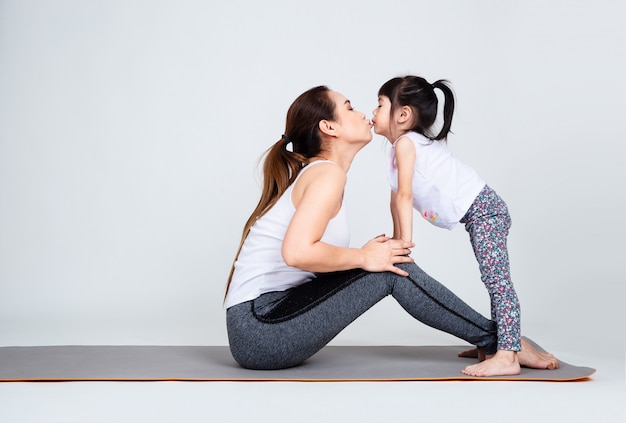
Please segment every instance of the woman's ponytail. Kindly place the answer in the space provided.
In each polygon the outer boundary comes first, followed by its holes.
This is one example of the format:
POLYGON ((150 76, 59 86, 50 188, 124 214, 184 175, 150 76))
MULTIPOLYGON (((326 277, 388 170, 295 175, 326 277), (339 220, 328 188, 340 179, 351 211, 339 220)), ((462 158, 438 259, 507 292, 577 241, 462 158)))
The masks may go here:
POLYGON ((289 138, 285 135, 270 148, 266 151, 263 162, 263 185, 261 197, 258 204, 251 217, 255 221, 264 214, 268 209, 272 207, 280 196, 295 179, 302 167, 308 162, 307 158, 300 154, 289 151, 287 147, 290 142, 289 138))
POLYGON ((226 289, 227 294, 241 249, 253 225, 274 206, 280 197, 295 180, 302 168, 309 163, 309 159, 320 154, 322 147, 318 125, 321 120, 335 120, 335 104, 329 95, 329 89, 325 86, 317 86, 300 95, 288 109, 285 133, 274 145, 268 149, 262 157, 263 163, 263 184, 261 197, 256 207, 247 221, 244 227, 240 244, 230 272, 226 289), (289 144, 293 145, 291 151, 287 148, 289 144))
POLYGON ((239 257, 243 244, 248 235, 250 229, 258 219, 266 213, 276 202, 280 196, 295 179, 301 169, 309 160, 300 154, 288 151, 287 147, 290 141, 286 135, 282 135, 281 139, 268 149, 262 157, 263 163, 263 186, 260 200, 244 226, 243 232, 237 252, 228 278, 225 296, 228 292, 234 271, 236 262, 239 257))

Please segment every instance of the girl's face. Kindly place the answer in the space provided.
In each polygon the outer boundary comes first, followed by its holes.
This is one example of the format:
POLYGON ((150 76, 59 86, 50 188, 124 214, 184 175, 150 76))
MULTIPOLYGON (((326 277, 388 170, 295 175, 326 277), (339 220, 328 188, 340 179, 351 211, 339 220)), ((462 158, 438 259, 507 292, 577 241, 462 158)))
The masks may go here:
POLYGON ((337 117, 336 121, 344 138, 350 141, 369 143, 372 139, 371 126, 371 122, 366 118, 365 114, 354 109, 349 101, 346 97, 339 93, 332 91, 329 94, 336 105, 335 112, 337 117))
POLYGON ((374 126, 375 133, 381 135, 390 140, 391 140, 392 136, 391 131, 391 103, 388 97, 382 95, 378 97, 378 105, 373 111, 373 117, 372 121, 374 126))

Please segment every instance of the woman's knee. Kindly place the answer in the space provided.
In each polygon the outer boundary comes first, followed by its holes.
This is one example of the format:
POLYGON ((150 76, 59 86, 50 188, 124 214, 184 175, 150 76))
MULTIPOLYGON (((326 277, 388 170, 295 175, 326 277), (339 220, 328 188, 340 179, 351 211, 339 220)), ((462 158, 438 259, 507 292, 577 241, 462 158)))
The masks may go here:
POLYGON ((423 277, 426 273, 414 262, 410 262, 412 263, 402 263, 396 264, 396 267, 406 271, 409 275, 410 278, 415 279, 423 277))

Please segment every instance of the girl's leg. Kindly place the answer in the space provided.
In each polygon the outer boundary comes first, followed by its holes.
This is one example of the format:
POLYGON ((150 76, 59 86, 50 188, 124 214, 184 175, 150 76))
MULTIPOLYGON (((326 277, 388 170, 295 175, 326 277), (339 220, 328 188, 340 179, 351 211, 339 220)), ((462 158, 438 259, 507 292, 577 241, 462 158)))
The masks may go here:
POLYGON ((507 237, 511 222, 506 205, 495 192, 486 186, 479 195, 466 216, 461 222, 465 223, 480 269, 482 279, 490 295, 492 318, 497 324, 498 330, 498 350, 521 351, 520 314, 519 301, 511 280, 507 244, 507 237))
POLYGON ((359 270, 322 274, 315 280, 284 292, 274 292, 265 294, 255 300, 231 307, 227 312, 227 324, 230 347, 234 358, 244 367, 256 369, 279 369, 298 365, 321 349, 349 324, 379 301, 388 295, 392 295, 412 316, 426 324, 459 337, 488 351, 495 352, 496 342, 495 323, 485 318, 463 302, 450 291, 426 274, 415 264, 399 265, 410 273, 407 278, 389 272, 381 273, 370 273, 359 270))

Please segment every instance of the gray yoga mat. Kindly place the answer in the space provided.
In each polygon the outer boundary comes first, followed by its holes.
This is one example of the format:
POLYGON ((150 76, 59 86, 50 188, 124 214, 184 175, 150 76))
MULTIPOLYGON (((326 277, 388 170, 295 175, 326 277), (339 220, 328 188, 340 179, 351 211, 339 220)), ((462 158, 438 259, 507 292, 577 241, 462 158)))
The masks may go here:
POLYGON ((243 369, 235 362, 226 346, 36 346, 32 347, 0 347, 0 382, 21 381, 151 381, 166 380, 189 381, 389 381, 412 380, 505 380, 572 381, 588 378, 596 371, 592 368, 575 366, 562 362, 558 370, 540 370, 523 368, 520 375, 515 376, 480 378, 462 375, 460 370, 475 360, 457 358, 457 353, 468 347, 460 346, 328 346, 298 367, 283 370, 259 371, 243 369))

